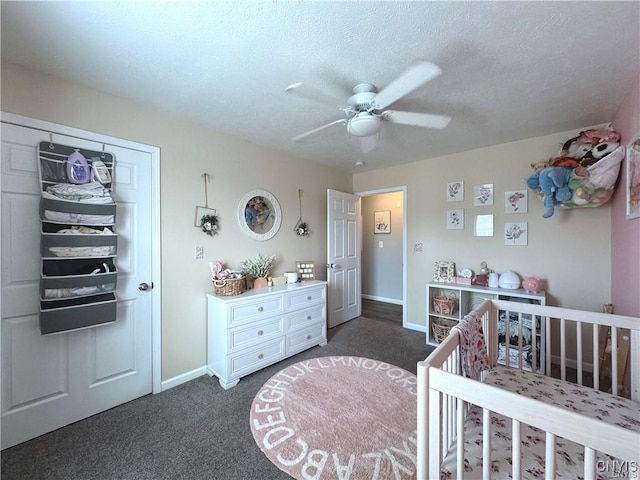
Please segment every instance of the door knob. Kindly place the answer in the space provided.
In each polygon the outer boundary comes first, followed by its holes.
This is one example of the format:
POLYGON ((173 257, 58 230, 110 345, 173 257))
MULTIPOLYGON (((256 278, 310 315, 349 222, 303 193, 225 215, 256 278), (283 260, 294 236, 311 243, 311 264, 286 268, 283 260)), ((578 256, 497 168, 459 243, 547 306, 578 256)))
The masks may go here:
POLYGON ((143 282, 138 285, 138 289, 141 291, 146 291, 151 289, 152 287, 153 286, 145 282, 143 282))

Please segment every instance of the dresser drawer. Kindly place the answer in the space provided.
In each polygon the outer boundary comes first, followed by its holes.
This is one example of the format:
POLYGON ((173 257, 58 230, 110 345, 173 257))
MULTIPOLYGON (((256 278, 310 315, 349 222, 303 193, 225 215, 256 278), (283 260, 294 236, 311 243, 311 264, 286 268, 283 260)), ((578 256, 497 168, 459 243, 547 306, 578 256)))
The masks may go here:
POLYGON ((303 308, 303 307, 321 303, 325 303, 325 290, 324 286, 318 286, 320 287, 305 289, 304 291, 287 294, 287 305, 289 309, 303 308))
POLYGON ((325 305, 323 304, 298 311, 287 316, 287 331, 296 330, 310 325, 316 323, 322 323, 326 321, 325 305))
POLYGON ((289 356, 304 350, 318 344, 326 342, 326 323, 322 322, 287 335, 286 338, 286 355, 289 356))
POLYGON ((242 304, 232 305, 229 317, 229 325, 232 326, 261 318, 265 318, 276 315, 284 311, 284 295, 275 295, 266 297, 249 302, 243 302, 242 304))
POLYGON ((280 316, 269 320, 253 322, 249 324, 230 329, 228 333, 229 337, 228 342, 230 352, 234 352, 255 345, 263 343, 269 340, 283 335, 284 331, 284 317, 280 316))
POLYGON ((230 378, 243 376, 270 365, 285 358, 285 338, 281 337, 277 340, 260 345, 247 351, 230 356, 228 365, 230 378))

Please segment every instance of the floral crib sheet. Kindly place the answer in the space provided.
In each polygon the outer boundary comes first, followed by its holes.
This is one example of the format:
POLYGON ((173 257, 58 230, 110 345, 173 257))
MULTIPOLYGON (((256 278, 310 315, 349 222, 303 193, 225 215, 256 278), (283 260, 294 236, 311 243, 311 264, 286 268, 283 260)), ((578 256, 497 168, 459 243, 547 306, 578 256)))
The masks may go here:
MULTIPOLYGON (((613 396, 590 388, 534 373, 499 366, 492 369, 487 377, 486 383, 502 389, 543 401, 612 424, 617 425, 640 433, 640 404, 626 398, 613 396)), ((511 419, 492 412, 491 417, 491 466, 492 478, 511 478, 511 419)), ((521 462, 523 478, 544 478, 545 453, 545 431, 523 424, 521 426, 521 462)), ((482 478, 482 408, 473 405, 466 419, 464 427, 465 437, 464 447, 465 453, 465 478, 482 478)), ((556 438, 556 478, 574 480, 583 477, 584 447, 562 438, 556 438)), ((455 443, 445 457, 441 469, 441 479, 456 479, 456 448, 455 443)), ((597 479, 613 478, 611 473, 597 472, 597 479)), ((598 453, 598 460, 608 461, 608 456, 598 453)))

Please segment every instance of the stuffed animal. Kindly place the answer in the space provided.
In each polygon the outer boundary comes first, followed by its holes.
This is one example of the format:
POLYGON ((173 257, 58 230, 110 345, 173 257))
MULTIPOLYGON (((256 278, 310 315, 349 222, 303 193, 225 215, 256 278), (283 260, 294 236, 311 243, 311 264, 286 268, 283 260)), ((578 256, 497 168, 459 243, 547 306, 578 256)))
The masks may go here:
POLYGON ((585 167, 591 166, 615 150, 620 146, 620 142, 606 141, 597 144, 591 149, 580 159, 579 164, 585 167))
POLYGON ((545 168, 549 166, 551 166, 551 161, 554 159, 550 159, 546 161, 541 161, 529 164, 534 172, 538 172, 545 168))
POLYGON ((543 203, 546 208, 542 218, 550 218, 554 213, 554 208, 555 204, 572 199, 572 193, 568 187, 569 182, 572 169, 567 167, 548 167, 529 176, 526 181, 528 187, 535 191, 540 191, 544 196, 543 203))

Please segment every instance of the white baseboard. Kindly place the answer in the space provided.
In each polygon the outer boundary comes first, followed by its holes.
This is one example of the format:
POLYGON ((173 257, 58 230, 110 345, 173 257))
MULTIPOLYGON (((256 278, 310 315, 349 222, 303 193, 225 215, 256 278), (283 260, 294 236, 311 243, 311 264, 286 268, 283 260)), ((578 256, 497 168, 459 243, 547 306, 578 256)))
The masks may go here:
POLYGON ((403 327, 412 330, 419 331, 425 333, 426 333, 427 330, 425 325, 410 323, 408 323, 403 327))
POLYGON ((376 296, 364 294, 360 296, 365 299, 388 303, 399 305, 403 305, 403 301, 401 300, 394 299, 376 296))
MULTIPOLYGON (((575 359, 566 358, 566 365, 568 368, 577 369, 577 363, 575 359)), ((593 364, 591 363, 583 362, 583 372, 593 372, 593 364)), ((561 361, 561 357, 556 355, 551 355, 551 360, 552 364, 559 366, 561 361)))
POLYGON ((167 380, 162 381, 162 391, 164 391, 182 384, 197 378, 203 375, 207 374, 207 368, 208 367, 204 366, 197 369, 190 371, 167 380))

